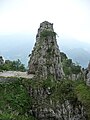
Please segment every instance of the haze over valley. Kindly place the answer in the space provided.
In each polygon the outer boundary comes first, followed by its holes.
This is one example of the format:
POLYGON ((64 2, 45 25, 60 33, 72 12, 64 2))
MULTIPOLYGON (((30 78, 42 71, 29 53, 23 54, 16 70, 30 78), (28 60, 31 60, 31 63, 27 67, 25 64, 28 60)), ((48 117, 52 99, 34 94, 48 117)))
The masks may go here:
MULTIPOLYGON (((1 37, 0 50, 0 55, 1 55, 6 59, 15 60, 20 59, 24 65, 25 64, 27 67, 28 63, 28 56, 31 52, 35 43, 35 36, 33 35, 27 34, 29 35, 21 34, 23 35, 17 34, 19 35, 9 35, 3 36, 1 37)), ((76 39, 60 36, 58 37, 57 38, 58 44, 60 48, 60 50, 66 54, 71 60, 72 58, 74 62, 77 63, 83 67, 85 67, 86 68, 88 63, 90 59, 90 48, 89 50, 90 44, 88 43, 82 42, 78 40, 74 40, 76 39)))

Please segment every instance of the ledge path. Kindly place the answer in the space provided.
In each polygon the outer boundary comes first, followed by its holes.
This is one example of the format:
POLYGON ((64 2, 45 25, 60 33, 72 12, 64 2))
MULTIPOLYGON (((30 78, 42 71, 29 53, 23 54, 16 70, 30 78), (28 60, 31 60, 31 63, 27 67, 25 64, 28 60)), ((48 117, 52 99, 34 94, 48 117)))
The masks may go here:
POLYGON ((16 77, 29 78, 33 78, 34 76, 34 74, 29 74, 28 76, 27 72, 14 71, 2 71, 4 72, 0 72, 0 76, 3 77, 1 76, 6 77, 16 77))

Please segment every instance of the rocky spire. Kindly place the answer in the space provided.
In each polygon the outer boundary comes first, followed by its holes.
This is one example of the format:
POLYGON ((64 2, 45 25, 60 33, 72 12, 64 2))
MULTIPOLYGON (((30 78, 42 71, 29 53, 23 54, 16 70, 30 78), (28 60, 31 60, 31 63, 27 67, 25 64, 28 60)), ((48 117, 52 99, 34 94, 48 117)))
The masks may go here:
POLYGON ((90 70, 90 60, 89 62, 87 70, 88 69, 89 72, 90 70))
POLYGON ((63 74, 63 72, 61 64, 61 59, 59 47, 58 47, 56 39, 56 33, 55 33, 53 28, 53 24, 50 23, 46 21, 45 21, 40 24, 40 29, 39 27, 38 32, 36 36, 36 42, 32 52, 30 56, 30 60, 28 65, 29 67, 28 73, 30 74, 32 73, 40 77, 41 78, 47 79, 49 77, 50 79, 50 77, 54 79, 55 80, 60 80, 62 78, 63 74))
POLYGON ((86 73, 86 83, 89 87, 90 85, 90 60, 87 68, 86 71, 85 75, 86 73))
POLYGON ((4 60, 2 56, 0 56, 0 65, 3 65, 4 64, 4 60))

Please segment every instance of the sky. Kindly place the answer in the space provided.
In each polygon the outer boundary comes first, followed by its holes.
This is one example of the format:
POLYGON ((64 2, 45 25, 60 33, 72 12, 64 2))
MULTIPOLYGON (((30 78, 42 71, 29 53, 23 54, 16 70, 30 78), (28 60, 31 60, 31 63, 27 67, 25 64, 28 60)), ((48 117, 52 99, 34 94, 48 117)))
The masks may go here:
POLYGON ((90 0, 0 0, 0 41, 1 43, 1 38, 2 36, 19 34, 21 35, 25 34, 26 35, 36 35, 38 29, 41 22, 45 21, 45 20, 50 22, 53 23, 54 23, 54 29, 56 33, 57 33, 59 37, 64 36, 76 39, 82 41, 86 41, 84 42, 90 43, 90 0))

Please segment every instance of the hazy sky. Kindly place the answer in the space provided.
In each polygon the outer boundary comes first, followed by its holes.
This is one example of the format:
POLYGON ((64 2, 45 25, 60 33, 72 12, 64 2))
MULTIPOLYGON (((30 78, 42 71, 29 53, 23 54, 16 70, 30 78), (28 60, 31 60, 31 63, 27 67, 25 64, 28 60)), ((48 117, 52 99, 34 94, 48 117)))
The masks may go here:
POLYGON ((0 36, 4 35, 21 34, 31 34, 35 35, 39 26, 40 23, 46 20, 52 23, 54 23, 54 28, 56 33, 60 36, 65 36, 75 38, 75 39, 83 41, 88 42, 90 43, 90 0, 0 0, 0 36))

